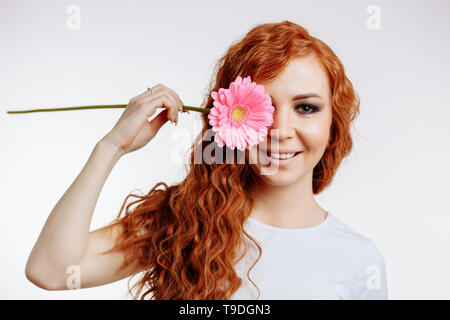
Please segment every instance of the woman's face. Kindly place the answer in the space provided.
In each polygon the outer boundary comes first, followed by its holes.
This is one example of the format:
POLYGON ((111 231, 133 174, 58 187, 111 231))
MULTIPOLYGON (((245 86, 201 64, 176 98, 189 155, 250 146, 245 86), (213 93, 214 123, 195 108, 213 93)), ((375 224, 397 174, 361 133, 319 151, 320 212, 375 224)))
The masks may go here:
POLYGON ((306 57, 292 59, 282 73, 268 82, 262 82, 266 93, 272 97, 272 104, 275 108, 272 127, 268 128, 269 133, 265 140, 248 151, 247 159, 252 163, 259 173, 263 180, 272 185, 279 186, 290 184, 305 178, 312 179, 313 169, 320 160, 327 146, 330 136, 330 129, 332 121, 331 104, 331 92, 327 76, 319 60, 313 54, 306 57), (290 159, 280 160, 268 156, 270 150, 281 153, 286 150, 300 153, 290 159), (299 95, 308 95, 315 96, 294 98, 299 95))

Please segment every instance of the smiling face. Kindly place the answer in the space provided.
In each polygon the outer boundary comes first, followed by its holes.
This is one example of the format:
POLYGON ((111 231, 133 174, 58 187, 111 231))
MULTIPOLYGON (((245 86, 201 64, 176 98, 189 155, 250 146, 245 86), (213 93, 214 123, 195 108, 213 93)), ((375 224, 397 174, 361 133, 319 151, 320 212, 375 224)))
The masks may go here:
POLYGON ((292 59, 281 74, 267 82, 262 82, 265 92, 272 97, 272 104, 275 108, 273 116, 273 123, 265 140, 248 151, 247 157, 260 174, 263 180, 272 185, 281 186, 293 183, 301 179, 312 179, 312 173, 315 166, 320 161, 327 146, 330 136, 330 129, 332 121, 331 102, 331 92, 327 75, 320 62, 313 54, 306 57, 292 59), (267 157, 264 152, 258 157, 259 150, 266 149, 270 150, 272 146, 275 151, 291 150, 302 152, 293 158, 286 160, 279 160, 267 157), (261 167, 276 169, 273 174, 261 174, 261 167), (300 95, 312 95, 304 97, 295 97, 300 95))

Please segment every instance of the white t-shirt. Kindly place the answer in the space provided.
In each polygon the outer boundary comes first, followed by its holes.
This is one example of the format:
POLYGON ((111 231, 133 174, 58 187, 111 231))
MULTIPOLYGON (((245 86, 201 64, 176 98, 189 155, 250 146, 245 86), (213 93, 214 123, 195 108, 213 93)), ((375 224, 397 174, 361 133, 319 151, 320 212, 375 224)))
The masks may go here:
MULTIPOLYGON (((262 251, 261 258, 249 272, 249 277, 258 287, 260 291, 260 300, 271 299, 297 299, 301 300, 326 299, 388 299, 385 265, 382 255, 372 240, 361 235, 351 229, 329 212, 326 219, 316 226, 299 229, 288 229, 271 226, 249 217, 245 225, 245 230, 260 244, 262 251)), ((235 266, 236 272, 243 281, 242 285, 231 299, 257 299, 258 292, 254 285, 247 279, 247 272, 258 256, 258 248, 248 239, 249 251, 235 266)))

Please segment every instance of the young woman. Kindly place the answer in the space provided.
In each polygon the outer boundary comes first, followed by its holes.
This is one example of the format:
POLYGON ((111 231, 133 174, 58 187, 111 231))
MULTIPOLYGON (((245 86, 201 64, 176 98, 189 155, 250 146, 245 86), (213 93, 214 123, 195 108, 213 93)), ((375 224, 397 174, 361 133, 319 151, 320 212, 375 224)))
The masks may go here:
MULTIPOLYGON (((53 209, 29 257, 26 268, 27 279, 46 290, 67 290, 67 267, 76 266, 80 271, 80 288, 102 285, 138 274, 140 278, 130 290, 134 298, 165 299, 387 299, 386 271, 383 258, 373 241, 353 231, 331 213, 321 208, 313 197, 330 184, 339 165, 352 149, 350 125, 359 111, 359 99, 344 71, 342 63, 328 46, 298 25, 288 21, 257 25, 240 41, 231 46, 225 56, 220 59, 209 92, 227 87, 238 75, 251 77, 253 81, 263 85, 275 108, 272 125, 266 138, 269 156, 255 147, 245 151, 245 163, 194 163, 194 153, 197 148, 203 149, 212 142, 201 139, 210 128, 207 114, 202 114, 203 130, 192 147, 190 169, 185 179, 177 185, 168 186, 160 181, 144 196, 130 194, 125 200, 117 218, 108 226, 90 232, 90 222, 100 192, 115 163, 123 156, 145 146, 168 120, 177 121, 178 112, 184 111, 181 99, 172 89, 160 84, 133 98, 112 130, 97 143, 85 167, 53 209), (264 163, 262 159, 276 165, 277 170, 272 174, 261 174, 264 163), (158 107, 166 108, 150 122, 146 119, 153 115, 158 107), (127 205, 125 213, 121 214, 130 195, 139 199, 127 205)), ((203 104, 205 108, 212 108, 213 100, 209 93, 203 104)), ((234 148, 233 154, 237 160, 238 150, 234 148)))

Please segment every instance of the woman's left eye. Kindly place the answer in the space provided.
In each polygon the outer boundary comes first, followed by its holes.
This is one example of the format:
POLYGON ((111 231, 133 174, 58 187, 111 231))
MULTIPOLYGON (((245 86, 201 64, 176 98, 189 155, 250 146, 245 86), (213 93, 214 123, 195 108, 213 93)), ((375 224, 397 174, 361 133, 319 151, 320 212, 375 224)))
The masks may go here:
POLYGON ((301 113, 311 114, 316 112, 320 109, 318 107, 312 104, 308 104, 304 103, 302 104, 300 104, 295 107, 295 110, 300 109, 302 109, 306 111, 307 112, 302 112, 298 111, 301 113))

